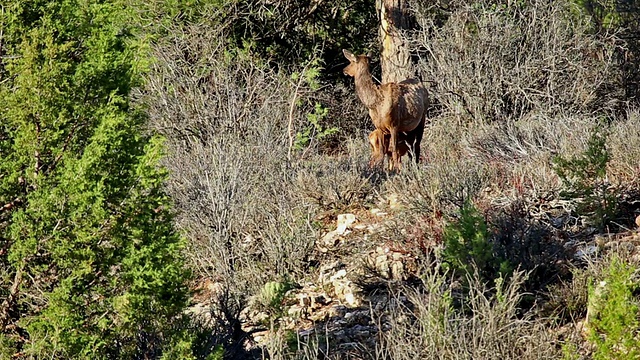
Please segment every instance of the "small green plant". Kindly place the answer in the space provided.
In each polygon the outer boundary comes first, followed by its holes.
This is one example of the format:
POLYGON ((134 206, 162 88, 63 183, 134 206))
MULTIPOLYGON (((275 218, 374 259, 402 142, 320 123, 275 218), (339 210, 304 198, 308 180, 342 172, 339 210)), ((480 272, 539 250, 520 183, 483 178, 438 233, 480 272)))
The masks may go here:
POLYGON ((299 339, 297 332, 292 330, 286 330, 285 335, 284 333, 284 338, 288 352, 294 353, 300 348, 299 339))
POLYGON ((327 137, 336 133, 340 130, 336 127, 323 127, 320 122, 328 115, 328 108, 323 107, 320 103, 316 103, 314 110, 312 113, 307 114, 307 119, 309 123, 301 132, 297 132, 294 145, 294 149, 298 150, 302 150, 308 147, 312 140, 321 141, 327 137))
POLYGON ((207 360, 223 360, 224 358, 224 347, 221 345, 216 345, 212 353, 207 356, 207 360))
POLYGON ((562 359, 565 360, 577 360, 580 358, 578 354, 578 351, 575 344, 567 342, 562 345, 562 355, 563 355, 562 359))
POLYGON ((446 262, 454 271, 468 274, 473 271, 472 264, 475 264, 482 277, 486 279, 495 279, 499 274, 508 272, 510 267, 507 261, 497 258, 494 253, 493 245, 490 241, 490 236, 487 225, 483 217, 471 203, 467 202, 461 207, 459 219, 446 226, 444 230, 444 241, 445 247, 443 251, 443 257, 446 262))
POLYGON ((632 275, 636 269, 615 255, 605 272, 600 291, 596 291, 597 287, 593 285, 589 287, 589 299, 596 299, 594 305, 593 318, 588 319, 589 339, 595 344, 594 359, 636 359, 640 357, 640 339, 637 331, 640 324, 637 317, 639 308, 637 303, 633 296, 633 291, 638 287, 632 280, 632 275))
POLYGON ((0 358, 10 358, 17 352, 14 341, 4 334, 0 334, 0 358))
POLYGON ((260 293, 260 303, 264 306, 269 310, 277 314, 281 313, 282 307, 282 302, 284 299, 286 292, 292 288, 291 283, 285 281, 283 282, 272 281, 266 283, 263 287, 260 293))
POLYGON ((320 76, 323 68, 321 59, 317 57, 314 57, 306 62, 304 69, 300 72, 293 72, 291 75, 291 79, 295 82, 304 83, 308 86, 310 90, 315 91, 319 90, 321 87, 320 76))
POLYGON ((560 194, 565 197, 578 200, 577 214, 588 216, 594 226, 602 231, 605 227, 614 217, 617 211, 617 195, 609 186, 607 175, 607 165, 610 160, 610 154, 606 146, 608 134, 602 123, 593 128, 585 151, 580 155, 568 159, 558 156, 554 159, 554 169, 564 184, 566 189, 560 194))

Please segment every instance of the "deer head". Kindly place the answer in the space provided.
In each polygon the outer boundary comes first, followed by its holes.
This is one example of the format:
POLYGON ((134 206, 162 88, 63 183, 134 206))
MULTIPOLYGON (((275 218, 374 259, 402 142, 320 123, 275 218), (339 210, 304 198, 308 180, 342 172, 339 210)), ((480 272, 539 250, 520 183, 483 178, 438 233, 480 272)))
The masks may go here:
POLYGON ((368 70, 369 66, 369 56, 365 55, 359 55, 357 56, 345 49, 343 49, 343 55, 351 62, 348 66, 344 68, 343 73, 346 75, 354 77, 359 73, 361 68, 364 67, 368 70))

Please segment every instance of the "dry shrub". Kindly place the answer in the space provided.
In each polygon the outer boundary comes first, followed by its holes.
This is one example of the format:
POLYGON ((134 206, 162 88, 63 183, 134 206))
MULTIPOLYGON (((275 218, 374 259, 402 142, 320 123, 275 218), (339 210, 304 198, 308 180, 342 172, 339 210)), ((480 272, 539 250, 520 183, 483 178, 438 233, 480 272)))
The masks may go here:
POLYGON ((381 175, 380 173, 370 171, 367 162, 369 152, 363 139, 351 139, 346 141, 346 154, 339 155, 330 158, 325 156, 315 156, 301 163, 296 184, 297 191, 301 194, 310 202, 315 204, 320 210, 331 213, 348 211, 353 208, 365 206, 366 203, 371 202, 374 190, 381 175))
MULTIPOLYGON (((340 82, 330 85, 326 85, 321 93, 317 94, 318 99, 323 105, 329 109, 330 115, 327 119, 327 123, 322 125, 339 128, 339 132, 335 138, 338 142, 331 144, 333 148, 350 151, 344 146, 355 139, 363 144, 368 144, 365 137, 359 135, 364 131, 368 135, 369 131, 373 130, 374 126, 366 108, 362 103, 356 94, 353 82, 349 76, 349 79, 342 79, 348 81, 348 87, 340 82)), ((362 154, 357 154, 360 156, 368 156, 368 150, 366 155, 362 154)))
POLYGON ((313 112, 316 103, 331 98, 314 88, 313 75, 304 73, 311 67, 301 63, 300 68, 274 70, 252 58, 250 53, 232 52, 221 45, 222 32, 205 24, 180 26, 168 32, 173 35, 153 46, 157 60, 148 76, 147 88, 139 98, 149 106, 150 130, 165 135, 167 154, 163 163, 169 171, 167 190, 177 208, 176 223, 190 243, 188 253, 198 277, 212 279, 219 294, 212 294, 210 301, 212 320, 208 325, 217 339, 203 339, 202 343, 224 343, 226 349, 241 349, 249 335, 240 329, 242 311, 247 309, 251 295, 257 294, 269 281, 297 282, 307 274, 318 233, 315 221, 318 211, 345 209, 365 202, 376 184, 371 172, 367 168, 368 146, 363 135, 347 144, 345 153, 331 159, 320 154, 318 142, 312 142, 301 150, 294 150, 296 134, 310 124, 306 115, 313 112))
POLYGON ((516 270, 508 282, 499 284, 495 289, 489 289, 479 279, 479 275, 470 276, 468 293, 464 296, 463 307, 468 311, 453 309, 452 294, 444 275, 438 273, 437 269, 425 274, 422 287, 416 290, 407 289, 408 304, 399 306, 390 315, 391 328, 382 335, 382 343, 379 349, 380 358, 389 359, 516 359, 522 360, 559 358, 559 353, 554 344, 555 340, 553 333, 546 330, 543 321, 536 321, 530 313, 520 314, 519 304, 525 294, 520 289, 527 276, 516 270))
POLYGON ((423 163, 417 165, 408 161, 403 164, 403 170, 383 184, 383 191, 396 194, 401 202, 407 204, 409 212, 421 214, 432 214, 436 212, 446 212, 456 208, 455 205, 461 205, 465 200, 473 197, 486 183, 486 172, 483 164, 475 159, 465 157, 463 139, 468 130, 462 125, 450 122, 445 118, 437 118, 427 125, 422 143, 423 163))
POLYGON ((630 110, 627 117, 614 121, 611 127, 607 145, 611 153, 611 158, 610 165, 612 172, 618 181, 627 183, 632 187, 638 187, 640 180, 640 112, 637 110, 630 110))
POLYGON ((520 2, 475 1, 471 2, 453 0, 440 7, 429 2, 416 2, 414 7, 421 30, 412 36, 413 46, 421 51, 422 59, 418 68, 425 80, 434 82, 433 94, 443 113, 464 121, 488 122, 516 119, 531 113, 586 112, 594 111, 603 112, 619 108, 624 93, 620 85, 621 74, 615 63, 615 36, 591 36, 589 18, 581 15, 571 1, 549 1, 539 0, 520 2))
POLYGON ((591 275, 588 270, 577 268, 571 268, 571 274, 570 278, 549 286, 546 293, 546 300, 542 307, 542 313, 554 319, 560 324, 571 323, 575 323, 586 316, 588 297, 588 291, 591 275))
POLYGON ((538 115, 510 122, 477 125, 471 133, 468 140, 470 153, 480 156, 484 161, 492 161, 505 162, 510 164, 531 161, 538 153, 551 154, 561 152, 576 145, 568 142, 577 137, 589 138, 587 131, 594 121, 582 119, 578 117, 538 115))
MULTIPOLYGON (((523 196, 535 198, 557 191, 561 184, 552 166, 552 159, 558 155, 566 157, 576 155, 585 151, 592 129, 600 120, 598 116, 557 114, 539 114, 508 122, 459 124, 444 116, 434 119, 426 131, 424 145, 428 166, 420 166, 416 169, 411 168, 400 176, 392 188, 404 194, 409 201, 424 209, 425 199, 433 198, 433 193, 438 193, 438 206, 445 211, 441 205, 451 202, 459 204, 464 195, 471 199, 482 191, 490 191, 494 201, 502 202, 501 198, 506 197, 505 202, 509 202, 523 196)), ((620 173, 630 175, 639 162, 632 157, 622 153, 635 154, 640 141, 635 126, 639 118, 633 115, 612 121, 608 147, 613 157, 611 174, 620 173)), ((434 206, 430 199, 429 206, 434 206)))
POLYGON ((192 245, 190 254, 199 274, 222 281, 235 288, 235 295, 242 297, 254 292, 269 279, 299 275, 304 268, 305 259, 313 247, 315 234, 310 224, 309 204, 296 193, 294 185, 297 178, 296 162, 289 162, 291 136, 305 123, 308 100, 312 93, 305 81, 293 81, 288 74, 270 69, 254 61, 249 54, 227 52, 219 39, 225 35, 217 29, 198 24, 175 28, 164 42, 155 45, 156 62, 149 76, 144 101, 148 102, 151 129, 164 135, 167 140, 167 154, 164 164, 170 172, 167 189, 178 210, 177 223, 192 245))
MULTIPOLYGON (((512 122, 487 124, 472 126, 473 130, 461 135, 467 145, 465 148, 467 156, 475 158, 496 168, 508 169, 507 176, 511 178, 521 177, 526 186, 538 196, 557 190, 560 184, 556 173, 551 166, 554 156, 573 157, 586 152, 591 134, 595 126, 602 122, 603 118, 591 115, 567 114, 550 115, 540 114, 536 116, 526 117, 512 122)), ((628 115, 610 119, 607 130, 608 134, 606 147, 611 156, 607 171, 607 175, 612 183, 633 186, 640 169, 640 117, 636 111, 629 111, 628 115)))
POLYGON ((557 281, 565 270, 566 256, 562 241, 553 235, 555 229, 547 218, 541 218, 531 210, 532 204, 523 199, 520 199, 489 210, 487 215, 490 226, 493 231, 493 245, 496 256, 507 261, 512 266, 528 271, 529 275, 525 284, 525 289, 529 291, 539 291, 551 283, 557 281))
POLYGON ((502 177, 494 180, 504 190, 510 190, 509 187, 521 186, 535 197, 556 190, 559 184, 557 176, 551 165, 555 155, 571 156, 583 151, 587 144, 591 130, 598 120, 596 117, 575 115, 555 115, 539 114, 535 116, 526 117, 515 121, 475 125, 473 131, 469 132, 465 141, 468 156, 475 158, 490 165, 495 170, 500 170, 498 175, 502 177))
MULTIPOLYGON (((426 131, 424 139, 425 157, 429 165, 404 176, 391 187, 424 212, 437 209, 447 214, 454 208, 443 206, 449 203, 459 204, 462 197, 472 198, 484 191, 486 201, 508 204, 518 197, 534 199, 556 192, 561 184, 551 165, 554 155, 569 156, 584 151, 591 129, 601 118, 620 113, 625 102, 620 71, 616 56, 620 42, 616 34, 593 34, 591 21, 570 1, 544 1, 512 2, 443 0, 435 3, 414 2, 413 10, 420 29, 407 36, 420 59, 418 69, 424 81, 432 83, 430 91, 437 111, 426 131)), ((634 161, 615 154, 625 152, 635 154, 634 145, 625 146, 620 143, 610 145, 613 157, 611 173, 631 180, 638 167, 634 161)), ((613 122, 613 134, 631 144, 637 144, 635 130, 628 131, 636 120, 632 113, 613 122)))

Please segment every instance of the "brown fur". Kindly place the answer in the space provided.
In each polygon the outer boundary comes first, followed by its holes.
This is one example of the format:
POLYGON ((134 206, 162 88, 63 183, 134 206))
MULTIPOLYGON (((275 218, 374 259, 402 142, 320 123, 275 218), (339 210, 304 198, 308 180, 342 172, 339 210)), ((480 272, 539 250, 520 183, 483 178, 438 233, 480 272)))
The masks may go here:
MULTIPOLYGON (((414 139, 413 148, 417 160, 419 161, 420 147, 428 103, 426 88, 418 81, 414 79, 408 79, 398 83, 388 83, 377 86, 373 81, 369 69, 368 57, 363 55, 356 56, 347 50, 343 50, 344 55, 351 62, 344 70, 345 74, 354 77, 357 95, 368 109, 371 118, 377 130, 389 135, 388 151, 391 155, 393 169, 399 169, 400 161, 399 137, 402 132, 411 133, 414 139)), ((386 155, 383 146, 378 146, 376 158, 381 159, 386 155)))
MULTIPOLYGON (((390 135, 385 133, 380 129, 376 129, 369 134, 369 141, 371 146, 372 152, 370 163, 369 162, 370 167, 374 167, 380 164, 384 161, 384 156, 391 157, 392 155, 388 147, 389 147, 390 135)), ((406 154, 413 155, 410 153, 411 147, 415 140, 415 136, 411 136, 411 133, 401 133, 399 136, 399 142, 397 148, 400 158, 406 154)), ((390 168, 394 164, 389 163, 390 168)))

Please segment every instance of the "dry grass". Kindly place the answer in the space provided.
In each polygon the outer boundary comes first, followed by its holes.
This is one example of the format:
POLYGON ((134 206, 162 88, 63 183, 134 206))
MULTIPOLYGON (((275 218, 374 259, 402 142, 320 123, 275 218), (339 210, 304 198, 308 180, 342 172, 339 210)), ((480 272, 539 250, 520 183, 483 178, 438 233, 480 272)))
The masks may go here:
POLYGON ((514 272, 510 280, 490 290, 479 279, 477 274, 469 278, 470 286, 460 309, 453 308, 453 295, 446 276, 438 273, 437 270, 424 275, 423 285, 416 289, 407 289, 407 304, 401 304, 391 314, 391 329, 384 333, 382 344, 379 350, 379 358, 384 359, 551 359, 559 358, 559 352, 555 345, 557 340, 545 327, 545 322, 533 318, 531 314, 521 315, 519 305, 524 295, 520 289, 526 277, 522 272, 514 272))
POLYGON ((630 110, 625 118, 613 122, 607 144, 612 156, 610 164, 614 179, 621 183, 637 187, 640 180, 640 145, 640 113, 638 110, 630 110))
POLYGON ((351 210, 364 207, 373 201, 374 192, 381 180, 381 174, 370 170, 368 166, 368 159, 369 149, 362 136, 360 138, 350 139, 345 142, 346 151, 342 154, 330 157, 323 155, 314 156, 301 162, 297 180, 295 184, 297 189, 307 200, 311 202, 322 212, 333 214, 347 212, 351 210))

